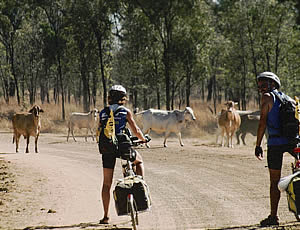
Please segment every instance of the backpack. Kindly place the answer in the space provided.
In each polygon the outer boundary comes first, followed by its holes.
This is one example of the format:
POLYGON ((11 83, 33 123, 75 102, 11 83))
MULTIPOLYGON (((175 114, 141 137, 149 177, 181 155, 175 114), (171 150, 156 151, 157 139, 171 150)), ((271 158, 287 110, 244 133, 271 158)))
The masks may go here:
POLYGON ((123 107, 121 106, 117 108, 115 112, 113 112, 113 110, 108 107, 104 107, 104 111, 106 114, 106 119, 102 120, 101 119, 101 124, 99 138, 99 142, 98 146, 99 148, 99 152, 102 154, 113 154, 117 157, 124 156, 128 154, 131 158, 132 153, 131 148, 132 145, 131 140, 126 129, 122 132, 116 134, 115 125, 115 116, 123 107))
POLYGON ((298 116, 298 113, 295 102, 289 96, 285 95, 280 95, 277 91, 273 91, 274 95, 280 100, 279 117, 280 121, 280 135, 288 138, 290 142, 294 144, 295 140, 297 140, 298 137, 299 139, 299 121, 296 117, 298 116))
POLYGON ((107 117, 106 119, 101 121, 101 124, 99 138, 99 143, 98 148, 99 146, 99 152, 102 154, 117 154, 118 146, 118 141, 116 137, 115 130, 115 124, 114 115, 115 113, 108 107, 104 107, 104 112, 106 113, 107 117))

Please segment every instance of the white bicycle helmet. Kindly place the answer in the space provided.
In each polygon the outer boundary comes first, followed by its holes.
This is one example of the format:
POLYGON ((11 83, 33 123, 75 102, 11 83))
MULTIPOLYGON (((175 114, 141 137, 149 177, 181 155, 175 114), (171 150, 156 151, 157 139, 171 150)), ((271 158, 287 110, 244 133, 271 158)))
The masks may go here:
POLYGON ((261 73, 257 76, 257 80, 260 80, 260 78, 265 78, 270 79, 276 82, 278 86, 279 89, 281 86, 280 80, 278 76, 275 74, 271 72, 263 72, 261 73))
POLYGON ((117 91, 121 92, 125 94, 127 93, 125 88, 121 85, 113 85, 110 89, 109 91, 117 91))

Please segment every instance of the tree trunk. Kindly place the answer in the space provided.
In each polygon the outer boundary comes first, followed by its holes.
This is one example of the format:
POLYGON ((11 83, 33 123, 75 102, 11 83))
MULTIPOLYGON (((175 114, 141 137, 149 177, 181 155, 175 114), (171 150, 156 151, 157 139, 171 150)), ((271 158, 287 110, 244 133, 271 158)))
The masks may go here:
POLYGON ((100 32, 99 31, 96 26, 93 26, 94 30, 94 34, 95 34, 97 40, 98 48, 100 63, 101 77, 102 81, 103 93, 103 103, 104 107, 107 106, 107 89, 105 73, 104 68, 103 57, 102 40, 102 36, 100 32))

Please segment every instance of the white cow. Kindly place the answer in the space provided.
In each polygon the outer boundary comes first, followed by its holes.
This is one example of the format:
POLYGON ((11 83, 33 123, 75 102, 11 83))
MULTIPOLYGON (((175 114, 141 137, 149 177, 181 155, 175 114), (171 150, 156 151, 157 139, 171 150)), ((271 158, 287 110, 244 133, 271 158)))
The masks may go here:
POLYGON ((158 133, 164 133, 164 147, 167 147, 166 141, 171 132, 177 134, 181 146, 184 145, 181 138, 181 130, 184 125, 185 120, 196 120, 193 111, 190 107, 186 107, 185 110, 179 111, 181 110, 168 111, 152 109, 149 109, 136 114, 142 116, 141 122, 143 127, 142 130, 144 134, 149 134, 150 130, 152 130, 158 133))
POLYGON ((68 133, 67 140, 68 142, 70 132, 71 132, 74 140, 76 143, 76 140, 74 136, 74 128, 76 127, 80 129, 82 128, 86 128, 87 130, 85 138, 85 141, 87 141, 88 130, 89 132, 89 129, 92 135, 92 139, 94 140, 94 135, 93 130, 95 127, 97 123, 97 118, 99 113, 98 109, 94 108, 93 110, 88 113, 83 113, 73 112, 70 117, 68 124, 68 133))

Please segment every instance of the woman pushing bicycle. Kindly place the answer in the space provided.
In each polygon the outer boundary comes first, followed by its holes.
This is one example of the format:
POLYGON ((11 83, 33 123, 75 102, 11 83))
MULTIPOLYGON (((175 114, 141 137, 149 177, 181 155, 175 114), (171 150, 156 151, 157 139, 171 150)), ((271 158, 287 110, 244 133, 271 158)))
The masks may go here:
MULTIPOLYGON (((134 119, 131 111, 127 108, 123 106, 127 100, 127 95, 126 90, 123 86, 119 85, 115 85, 110 88, 108 98, 109 108, 113 113, 114 121, 111 123, 114 123, 114 131, 116 135, 125 132, 127 121, 132 132, 141 140, 146 143, 147 141, 140 129, 137 125, 134 119)), ((105 151, 101 149, 100 145, 101 139, 99 139, 99 150, 102 155, 103 173, 102 200, 104 212, 104 217, 100 220, 100 224, 108 224, 109 220, 108 211, 109 211, 110 193, 113 177, 114 170, 116 159, 120 157, 115 151, 105 151)), ((136 168, 136 174, 144 177, 144 170, 143 161, 141 156, 136 150, 130 150, 135 152, 134 157, 132 160, 136 168)), ((103 129, 105 124, 106 125, 109 114, 107 114, 107 110, 105 107, 100 113, 99 126, 98 130, 103 129)))

